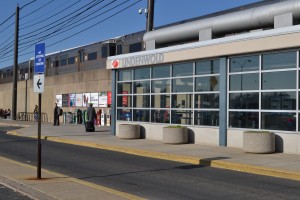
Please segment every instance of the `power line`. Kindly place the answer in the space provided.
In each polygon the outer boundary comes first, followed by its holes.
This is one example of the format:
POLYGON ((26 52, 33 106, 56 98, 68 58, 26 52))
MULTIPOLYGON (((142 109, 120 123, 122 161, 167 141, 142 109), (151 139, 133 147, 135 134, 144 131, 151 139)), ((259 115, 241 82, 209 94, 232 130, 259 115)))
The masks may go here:
MULTIPOLYGON (((48 2, 35 10, 30 12, 30 13, 20 18, 20 20, 21 20, 31 15, 45 7, 54 1, 56 0, 52 0, 48 2)), ((26 5, 28 5, 27 3, 26 5)))
POLYGON ((34 0, 30 2, 21 7, 20 10, 22 10, 22 9, 36 1, 37 0, 34 0))

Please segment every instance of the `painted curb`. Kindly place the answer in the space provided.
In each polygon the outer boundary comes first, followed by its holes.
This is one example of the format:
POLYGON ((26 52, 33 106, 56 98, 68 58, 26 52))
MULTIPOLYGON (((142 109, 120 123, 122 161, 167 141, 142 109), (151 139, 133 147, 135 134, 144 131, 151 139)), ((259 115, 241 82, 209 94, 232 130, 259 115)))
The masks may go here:
MULTIPOLYGON (((204 159, 196 157, 170 154, 152 151, 141 150, 137 149, 117 146, 103 144, 99 144, 88 142, 84 142, 70 139, 45 136, 41 138, 50 141, 81 146, 89 147, 94 148, 119 152, 146 157, 172 161, 185 163, 189 164, 200 165, 230 170, 255 174, 268 176, 287 179, 292 180, 300 181, 300 172, 296 171, 290 171, 273 168, 253 165, 244 164, 233 162, 214 160, 204 159)), ((6 133, 17 136, 33 138, 38 138, 33 136, 24 136, 13 131, 10 131, 6 133)))

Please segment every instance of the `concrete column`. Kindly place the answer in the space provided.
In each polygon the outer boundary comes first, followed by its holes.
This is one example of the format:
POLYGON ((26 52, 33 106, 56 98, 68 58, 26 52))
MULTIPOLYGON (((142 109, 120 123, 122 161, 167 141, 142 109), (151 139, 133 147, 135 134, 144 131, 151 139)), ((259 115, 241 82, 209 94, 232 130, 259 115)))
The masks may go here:
POLYGON ((116 135, 116 122, 117 118, 116 113, 116 93, 117 95, 116 88, 117 74, 117 70, 112 70, 111 76, 111 114, 111 133, 114 135, 116 135))
POLYGON ((154 50, 156 47, 155 42, 156 44, 155 40, 149 40, 151 41, 147 41, 146 44, 146 50, 154 50))
POLYGON ((225 57, 221 58, 220 59, 220 68, 219 87, 220 92, 219 97, 219 146, 227 146, 227 58, 225 57))
POLYGON ((207 28, 207 29, 200 30, 199 33, 199 41, 204 41, 213 39, 212 38, 212 30, 211 28, 207 28))
POLYGON ((279 15, 278 15, 274 17, 274 26, 275 30, 277 28, 292 26, 293 26, 293 14, 291 13, 287 13, 279 15))

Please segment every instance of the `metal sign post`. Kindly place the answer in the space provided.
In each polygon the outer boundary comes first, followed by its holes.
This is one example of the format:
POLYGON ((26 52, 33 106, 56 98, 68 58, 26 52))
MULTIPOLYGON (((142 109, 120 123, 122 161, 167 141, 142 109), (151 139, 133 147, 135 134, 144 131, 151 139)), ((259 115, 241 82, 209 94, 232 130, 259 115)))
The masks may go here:
POLYGON ((41 108, 42 94, 40 94, 44 92, 44 81, 45 61, 45 43, 39 43, 41 44, 36 44, 35 49, 35 56, 34 75, 34 82, 33 80, 34 86, 34 91, 35 93, 39 93, 38 102, 38 133, 37 152, 37 179, 41 179, 41 108))

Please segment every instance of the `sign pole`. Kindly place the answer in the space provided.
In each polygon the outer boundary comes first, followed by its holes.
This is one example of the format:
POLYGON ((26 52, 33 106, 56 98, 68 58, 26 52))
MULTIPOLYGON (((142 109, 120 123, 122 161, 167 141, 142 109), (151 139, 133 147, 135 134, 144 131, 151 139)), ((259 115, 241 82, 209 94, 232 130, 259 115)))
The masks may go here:
POLYGON ((36 44, 35 49, 35 56, 34 77, 34 82, 33 80, 34 86, 33 86, 35 94, 36 93, 38 93, 38 132, 37 151, 37 179, 41 179, 41 123, 42 115, 41 108, 42 94, 44 91, 44 82, 45 62, 45 43, 39 43, 41 44, 36 44))
POLYGON ((41 179, 41 100, 42 96, 40 92, 38 95, 38 144, 37 161, 37 178, 40 179, 41 179))

